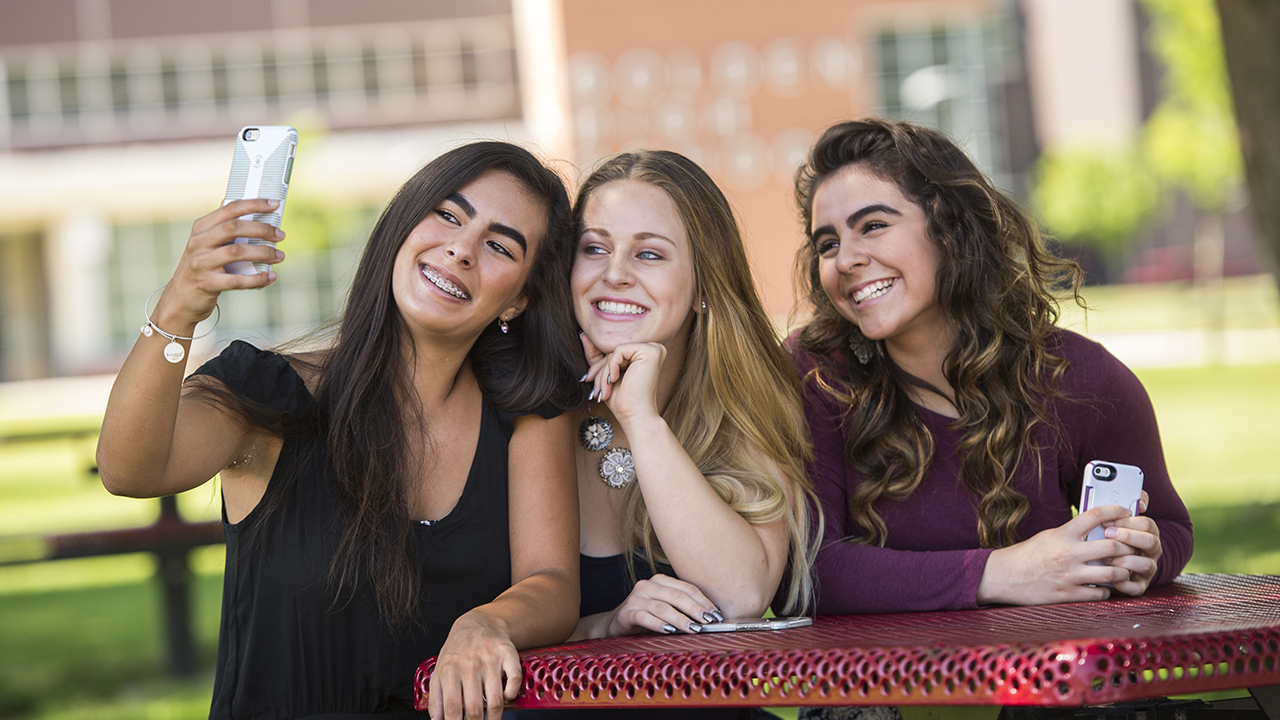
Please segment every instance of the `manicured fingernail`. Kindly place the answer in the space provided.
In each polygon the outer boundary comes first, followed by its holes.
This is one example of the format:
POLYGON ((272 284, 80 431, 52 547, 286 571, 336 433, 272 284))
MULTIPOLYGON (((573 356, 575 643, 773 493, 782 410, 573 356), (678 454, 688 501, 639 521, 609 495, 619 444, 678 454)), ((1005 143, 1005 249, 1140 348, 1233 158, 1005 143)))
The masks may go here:
POLYGON ((724 622, 724 617, 722 613, 719 609, 715 609, 712 613, 715 617, 717 622, 724 622))
POLYGON ((672 634, 677 632, 677 628, 675 626, 668 624, 664 624, 662 627, 663 632, 667 634, 672 634))
POLYGON ((276 281, 277 277, 277 273, 273 271, 268 271, 269 282, 272 282, 276 281))
POLYGON ((270 207, 275 208, 279 206, 280 202, 274 199, 268 199, 267 202, 270 207))
POLYGON ((1112 539, 1117 538, 1118 531, 1113 527, 1107 527, 1104 532, 1105 537, 1112 539))
POLYGON ((285 257, 283 252, 278 250, 276 250, 276 257, 277 261, 282 261, 285 257))
POLYGON ((588 373, 584 373, 584 375, 580 378, 579 383, 584 382, 586 381, 589 374, 589 371, 588 373))
POLYGON ((598 388, 594 388, 589 396, 589 400, 595 400, 598 393, 600 392, 598 388))
POLYGON ((712 623, 716 621, 715 617, 712 613, 704 611, 702 615, 703 620, 707 623, 712 623))
POLYGON ((700 633, 702 630, 702 626, 698 624, 694 623, 689 623, 688 628, 690 632, 695 633, 700 633))
POLYGON ((286 235, 285 232, 277 228, 275 232, 276 237, 279 239, 283 239, 286 235))

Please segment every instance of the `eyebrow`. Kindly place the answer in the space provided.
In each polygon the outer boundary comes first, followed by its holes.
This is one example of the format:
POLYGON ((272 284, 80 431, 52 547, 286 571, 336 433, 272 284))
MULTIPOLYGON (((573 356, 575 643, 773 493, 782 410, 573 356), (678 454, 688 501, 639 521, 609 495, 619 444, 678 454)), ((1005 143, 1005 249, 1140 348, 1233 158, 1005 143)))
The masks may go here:
MULTIPOLYGON (((668 237, 659 233, 643 231, 632 235, 633 239, 640 240, 658 239, 666 242, 674 246, 677 244, 668 237)), ((587 227, 583 229, 583 234, 592 233, 608 238, 613 237, 606 229, 591 227, 587 227)))
MULTIPOLYGON (((523 252, 527 253, 527 240, 521 232, 510 226, 500 223, 493 222, 488 225, 488 231, 508 237, 518 244, 523 252)), ((461 194, 456 192, 450 195, 447 199, 457 205, 470 219, 474 219, 477 213, 473 205, 461 194)))
MULTIPOLYGON (((862 208, 853 213, 846 218, 845 223, 846 227, 852 228, 865 216, 879 212, 898 217, 902 217, 902 213, 891 207, 883 204, 874 204, 862 208)), ((817 237, 827 233, 834 233, 836 228, 832 225, 826 225, 816 229, 811 233, 811 237, 817 237)))

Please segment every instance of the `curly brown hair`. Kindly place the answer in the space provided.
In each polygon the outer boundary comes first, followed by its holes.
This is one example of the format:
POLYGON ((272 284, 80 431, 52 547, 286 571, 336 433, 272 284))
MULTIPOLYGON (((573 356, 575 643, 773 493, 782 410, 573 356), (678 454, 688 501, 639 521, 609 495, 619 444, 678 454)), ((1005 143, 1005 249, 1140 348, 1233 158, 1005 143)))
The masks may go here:
POLYGON ((1035 427, 1056 425, 1045 400, 1061 396, 1054 388, 1069 363, 1048 350, 1059 314, 1057 297, 1065 292, 1079 304, 1082 273, 1076 263, 1053 256, 1037 223, 1011 198, 999 191, 954 142, 937 130, 913 124, 874 118, 836 124, 822 135, 797 174, 795 192, 808 240, 796 254, 797 287, 805 288, 813 313, 799 333, 800 347, 816 356, 843 358, 844 363, 819 365, 809 377, 847 408, 844 421, 848 429, 845 460, 865 478, 851 494, 849 512, 864 533, 851 542, 885 545, 888 529, 874 507, 879 500, 905 500, 921 485, 934 454, 933 439, 914 410, 907 387, 930 387, 895 365, 881 346, 866 365, 852 360, 851 344, 868 342, 856 325, 837 311, 819 282, 819 254, 811 234, 813 196, 822 183, 842 168, 855 164, 896 186, 926 214, 928 234, 943 259, 937 270, 937 303, 955 338, 942 366, 959 416, 951 425, 960 432, 961 478, 978 503, 978 536, 983 547, 1004 547, 1018 542, 1017 527, 1029 510, 1029 500, 1012 486, 1015 473, 1027 458, 1038 459, 1035 427))

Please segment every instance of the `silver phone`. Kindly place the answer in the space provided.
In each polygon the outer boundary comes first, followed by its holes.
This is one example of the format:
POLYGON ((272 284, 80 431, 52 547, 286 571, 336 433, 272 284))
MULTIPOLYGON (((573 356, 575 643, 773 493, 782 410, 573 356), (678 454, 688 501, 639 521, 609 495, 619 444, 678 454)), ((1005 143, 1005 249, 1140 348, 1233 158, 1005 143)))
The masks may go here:
POLYGON ((730 632, 768 630, 779 630, 803 627, 812 625, 812 617, 777 617, 772 618, 728 619, 722 622, 705 624, 701 625, 700 633, 715 632, 730 632))
MULTIPOLYGON (((245 215, 241 218, 266 223, 279 228, 288 192, 298 139, 296 128, 288 126, 245 126, 237 135, 229 180, 223 205, 241 199, 272 199, 280 201, 274 212, 245 215)), ((224 271, 236 274, 253 274, 269 271, 271 264, 239 261, 224 265, 224 271)), ((240 238, 234 240, 238 243, 275 246, 273 242, 257 238, 240 238)))

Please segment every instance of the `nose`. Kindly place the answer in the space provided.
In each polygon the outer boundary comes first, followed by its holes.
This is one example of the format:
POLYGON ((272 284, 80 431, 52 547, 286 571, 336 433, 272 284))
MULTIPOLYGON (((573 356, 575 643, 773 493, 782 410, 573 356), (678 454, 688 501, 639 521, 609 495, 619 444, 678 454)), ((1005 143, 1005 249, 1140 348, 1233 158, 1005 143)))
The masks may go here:
POLYGON ((465 268, 471 267, 474 261, 474 240, 463 233, 451 240, 445 248, 445 252, 447 256, 465 268))
POLYGON ((602 279, 611 286, 620 287, 630 286, 633 282, 632 270, 629 257, 626 253, 614 252, 609 257, 602 279))
POLYGON ((849 239, 844 239, 841 243, 836 257, 837 269, 843 273, 848 273, 857 268, 869 264, 869 258, 863 248, 857 243, 849 239))

